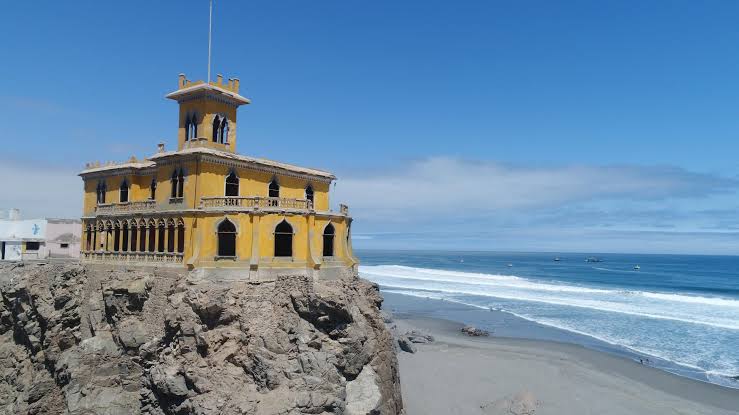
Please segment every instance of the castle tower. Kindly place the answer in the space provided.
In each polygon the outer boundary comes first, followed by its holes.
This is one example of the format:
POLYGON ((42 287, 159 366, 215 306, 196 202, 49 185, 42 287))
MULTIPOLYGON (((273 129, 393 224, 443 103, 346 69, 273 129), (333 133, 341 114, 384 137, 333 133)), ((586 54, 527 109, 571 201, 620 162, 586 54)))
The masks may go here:
POLYGON ((239 106, 250 103, 249 99, 239 95, 239 78, 230 78, 224 84, 222 75, 218 74, 216 81, 207 82, 187 80, 184 74, 179 74, 178 89, 165 97, 177 101, 180 107, 179 112, 178 150, 195 147, 206 147, 235 153, 236 144, 237 110, 239 106))

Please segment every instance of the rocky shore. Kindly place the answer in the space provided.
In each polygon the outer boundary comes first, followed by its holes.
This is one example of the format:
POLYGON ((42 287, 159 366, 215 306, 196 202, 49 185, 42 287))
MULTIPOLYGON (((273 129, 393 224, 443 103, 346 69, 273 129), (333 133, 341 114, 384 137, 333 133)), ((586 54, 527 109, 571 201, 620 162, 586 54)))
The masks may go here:
POLYGON ((378 310, 382 301, 376 286, 362 280, 315 281, 306 277, 278 278, 275 282, 258 284, 236 281, 221 282, 201 279, 181 271, 91 267, 73 263, 59 264, 0 264, 0 413, 7 414, 399 414, 403 413, 395 346, 378 310))

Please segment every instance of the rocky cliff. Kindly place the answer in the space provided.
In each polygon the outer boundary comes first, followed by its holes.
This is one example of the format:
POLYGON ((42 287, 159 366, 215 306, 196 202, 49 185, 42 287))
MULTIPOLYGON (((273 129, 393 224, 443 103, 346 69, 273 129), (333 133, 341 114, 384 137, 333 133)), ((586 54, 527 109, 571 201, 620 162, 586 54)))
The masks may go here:
POLYGON ((317 281, 300 277, 285 277, 271 283, 251 284, 245 281, 217 282, 170 270, 129 270, 121 268, 94 268, 73 264, 0 264, 0 414, 401 414, 402 408, 395 349, 378 310, 382 300, 375 286, 362 280, 317 281))

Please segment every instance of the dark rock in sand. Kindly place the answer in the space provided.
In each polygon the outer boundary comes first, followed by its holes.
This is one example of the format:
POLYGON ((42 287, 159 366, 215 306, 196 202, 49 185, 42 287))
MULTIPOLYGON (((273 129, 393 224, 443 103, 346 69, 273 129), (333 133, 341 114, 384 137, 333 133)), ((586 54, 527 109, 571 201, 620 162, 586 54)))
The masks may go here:
POLYGON ((416 353, 417 350, 416 347, 407 336, 400 336, 397 340, 399 346, 401 350, 410 353, 416 353))
POLYGON ((490 335, 488 331, 476 328, 472 326, 464 326, 460 331, 465 334, 469 336, 476 337, 486 337, 490 335))
POLYGON ((419 332, 419 331, 414 330, 406 333, 405 335, 412 343, 416 343, 423 344, 430 343, 434 341, 434 337, 430 335, 419 332))

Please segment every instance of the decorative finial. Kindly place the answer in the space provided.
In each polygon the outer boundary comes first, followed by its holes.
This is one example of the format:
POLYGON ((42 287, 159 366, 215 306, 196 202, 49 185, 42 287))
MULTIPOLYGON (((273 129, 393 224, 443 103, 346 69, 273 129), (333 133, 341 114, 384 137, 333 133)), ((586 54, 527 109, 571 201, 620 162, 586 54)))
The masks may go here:
POLYGON ((165 150, 165 143, 163 142, 161 142, 157 144, 158 150, 159 153, 163 153, 165 150))

